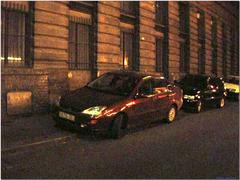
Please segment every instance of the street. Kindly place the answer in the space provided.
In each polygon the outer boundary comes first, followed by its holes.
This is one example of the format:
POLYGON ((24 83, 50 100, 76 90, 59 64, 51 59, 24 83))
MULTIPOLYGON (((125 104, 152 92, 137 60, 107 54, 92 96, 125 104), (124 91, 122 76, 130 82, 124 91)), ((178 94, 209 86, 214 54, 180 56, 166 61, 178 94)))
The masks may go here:
POLYGON ((167 124, 163 122, 154 123, 149 127, 143 127, 129 130, 126 136, 118 140, 109 139, 104 137, 100 137, 94 138, 89 135, 61 130, 64 134, 52 140, 44 142, 36 142, 19 148, 2 150, 2 178, 106 178, 206 178, 221 179, 226 178, 239 179, 239 106, 238 102, 230 102, 228 101, 223 109, 219 109, 211 108, 198 114, 189 112, 180 111, 177 120, 171 124, 167 124))

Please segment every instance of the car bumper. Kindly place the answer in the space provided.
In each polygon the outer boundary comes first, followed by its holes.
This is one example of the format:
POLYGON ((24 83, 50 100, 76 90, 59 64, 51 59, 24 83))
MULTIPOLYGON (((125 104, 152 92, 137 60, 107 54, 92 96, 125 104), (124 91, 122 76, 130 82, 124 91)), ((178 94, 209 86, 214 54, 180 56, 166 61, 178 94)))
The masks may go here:
POLYGON ((57 123, 75 130, 97 132, 101 133, 106 132, 107 132, 110 126, 112 121, 112 117, 102 117, 98 118, 94 124, 90 122, 96 119, 92 118, 88 115, 82 113, 78 113, 67 110, 66 109, 58 108, 52 116, 53 118, 57 123), (67 113, 74 116, 75 118, 75 120, 73 121, 65 118, 59 117, 59 111, 67 113))
POLYGON ((192 109, 196 108, 199 101, 200 100, 194 100, 184 99, 183 102, 183 106, 181 107, 186 108, 192 109))

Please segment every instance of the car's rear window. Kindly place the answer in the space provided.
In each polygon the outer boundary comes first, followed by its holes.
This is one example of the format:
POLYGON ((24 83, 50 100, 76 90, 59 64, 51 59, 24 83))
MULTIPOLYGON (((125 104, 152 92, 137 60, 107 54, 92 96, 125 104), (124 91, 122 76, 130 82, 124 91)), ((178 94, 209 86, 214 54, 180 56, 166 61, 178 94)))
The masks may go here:
POLYGON ((179 83, 184 86, 196 87, 202 89, 206 87, 207 85, 207 81, 208 77, 204 76, 192 75, 187 75, 182 79, 181 79, 179 83))

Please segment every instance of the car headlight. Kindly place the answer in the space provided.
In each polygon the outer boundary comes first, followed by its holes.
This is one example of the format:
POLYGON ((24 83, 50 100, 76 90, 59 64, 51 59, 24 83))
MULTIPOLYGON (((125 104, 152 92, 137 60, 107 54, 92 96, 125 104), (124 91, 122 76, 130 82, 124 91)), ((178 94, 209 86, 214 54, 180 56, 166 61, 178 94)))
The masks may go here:
POLYGON ((194 100, 195 98, 195 96, 193 95, 184 95, 184 99, 194 100))
POLYGON ((107 107, 105 106, 94 106, 96 107, 91 107, 87 109, 86 108, 83 112, 82 110, 82 113, 87 114, 92 116, 90 117, 95 117, 100 115, 107 107))

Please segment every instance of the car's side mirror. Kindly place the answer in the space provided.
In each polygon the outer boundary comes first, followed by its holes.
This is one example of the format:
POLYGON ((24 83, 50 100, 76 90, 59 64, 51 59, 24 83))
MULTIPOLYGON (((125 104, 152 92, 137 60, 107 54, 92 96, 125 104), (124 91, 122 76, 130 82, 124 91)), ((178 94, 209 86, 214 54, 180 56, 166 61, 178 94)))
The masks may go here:
POLYGON ((167 85, 167 88, 171 90, 173 89, 173 85, 172 84, 168 84, 170 85, 167 85))

